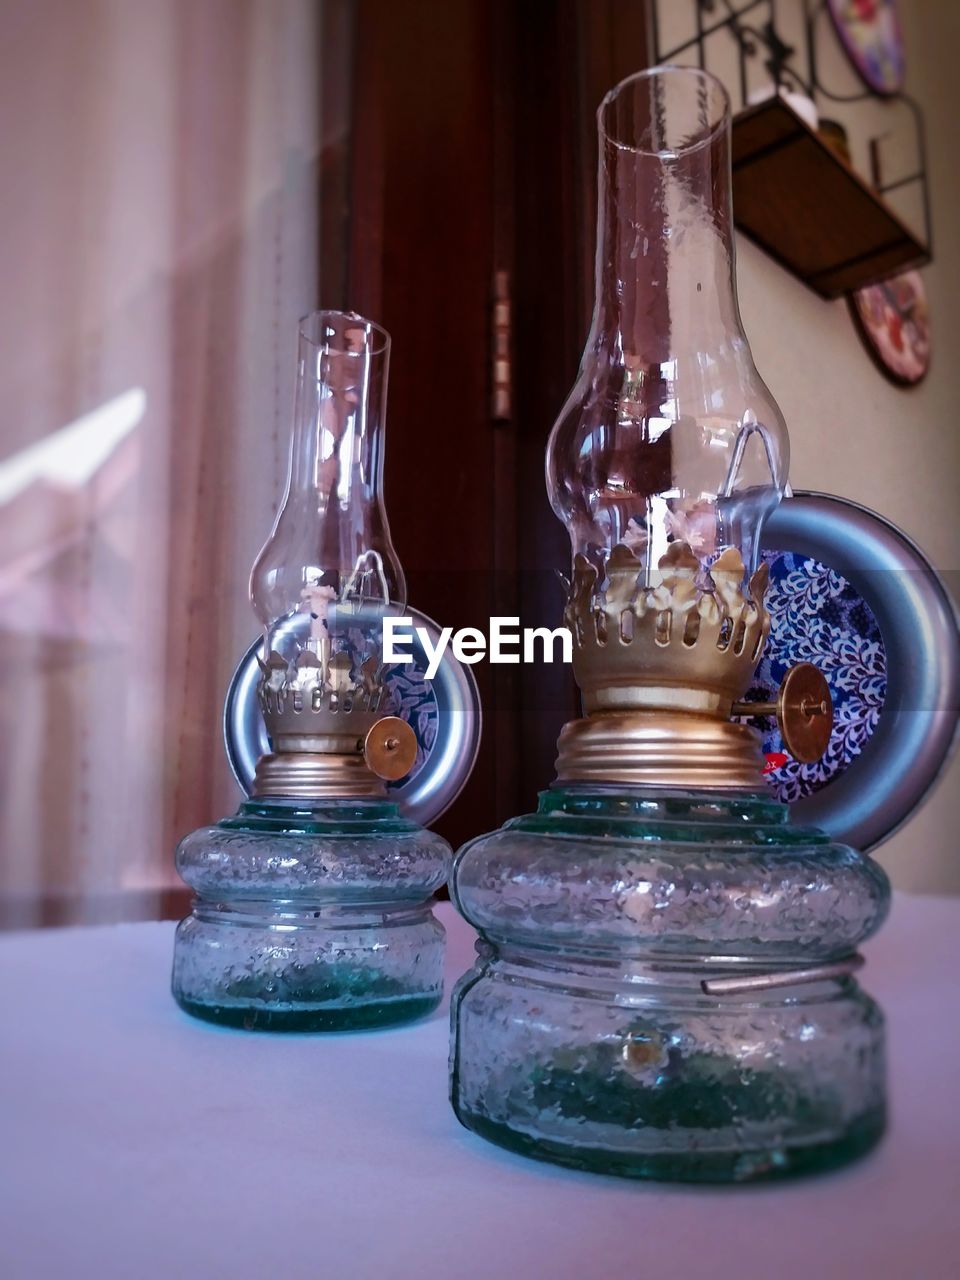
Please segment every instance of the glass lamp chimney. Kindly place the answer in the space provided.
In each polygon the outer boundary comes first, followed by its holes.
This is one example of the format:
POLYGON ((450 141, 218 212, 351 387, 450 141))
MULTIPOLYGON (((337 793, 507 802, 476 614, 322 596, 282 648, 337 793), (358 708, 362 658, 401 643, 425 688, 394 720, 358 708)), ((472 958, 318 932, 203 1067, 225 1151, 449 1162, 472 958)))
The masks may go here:
POLYGON ((568 526, 573 549, 599 567, 618 543, 629 547, 639 559, 648 585, 671 541, 685 541, 706 567, 723 548, 737 547, 749 572, 756 568, 760 525, 784 493, 788 463, 788 442, 783 416, 757 371, 741 323, 736 293, 732 223, 729 105, 723 86, 710 75, 687 68, 665 67, 638 74, 611 90, 598 109, 599 163, 595 310, 577 380, 551 434, 547 454, 547 485, 554 511, 568 526))
POLYGON ((251 570, 250 593, 254 610, 265 630, 265 649, 293 662, 304 648, 314 649, 337 624, 355 627, 362 618, 373 639, 385 611, 402 607, 407 600, 404 574, 392 541, 382 495, 383 431, 386 409, 390 338, 384 329, 353 312, 320 311, 305 317, 300 326, 294 421, 287 488, 274 525, 251 570), (312 626, 295 625, 309 612, 312 626))

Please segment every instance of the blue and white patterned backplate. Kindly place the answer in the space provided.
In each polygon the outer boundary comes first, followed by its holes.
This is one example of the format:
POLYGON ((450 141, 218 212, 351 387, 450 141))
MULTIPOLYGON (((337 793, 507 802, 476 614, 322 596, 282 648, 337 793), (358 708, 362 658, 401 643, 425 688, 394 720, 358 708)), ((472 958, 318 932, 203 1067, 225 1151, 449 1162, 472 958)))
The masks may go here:
POLYGON ((763 747, 768 756, 767 782, 779 800, 790 804, 819 790, 851 765, 878 726, 886 692, 885 652, 877 620, 860 595, 842 575, 814 559, 792 552, 768 551, 762 554, 771 571, 766 601, 771 617, 770 637, 747 700, 775 700, 777 689, 790 667, 804 661, 815 665, 827 679, 833 701, 835 722, 827 751, 819 763, 801 764, 787 754, 774 718, 757 719, 754 723, 763 733, 763 747))
MULTIPOLYGON (((869 852, 906 822, 941 774, 956 738, 960 700, 960 635, 956 611, 944 583, 920 548, 890 521, 860 504, 828 494, 793 491, 766 520, 762 540, 773 573, 769 602, 773 631, 753 696, 771 698, 784 671, 795 661, 812 661, 827 678, 835 708, 835 728, 824 761, 802 766, 780 756, 766 777, 775 795, 790 803, 793 821, 819 827, 835 840, 869 852)), ((771 754, 783 749, 773 722, 764 720, 765 748, 771 754)))
MULTIPOLYGON (((439 720, 439 706, 433 682, 426 679, 428 660, 419 643, 416 647, 416 661, 411 664, 398 664, 387 668, 383 681, 387 695, 381 708, 381 713, 395 715, 405 720, 413 729, 417 739, 417 753, 413 767, 401 781, 387 783, 387 792, 400 792, 402 797, 405 788, 412 783, 428 758, 436 742, 439 720)), ((364 632, 347 630, 348 649, 362 653, 367 639, 364 632)))
POLYGON ((406 780, 411 781, 416 777, 436 742, 439 718, 437 700, 431 682, 427 681, 423 670, 412 666, 398 666, 385 678, 392 712, 407 721, 414 730, 419 744, 415 763, 406 780))

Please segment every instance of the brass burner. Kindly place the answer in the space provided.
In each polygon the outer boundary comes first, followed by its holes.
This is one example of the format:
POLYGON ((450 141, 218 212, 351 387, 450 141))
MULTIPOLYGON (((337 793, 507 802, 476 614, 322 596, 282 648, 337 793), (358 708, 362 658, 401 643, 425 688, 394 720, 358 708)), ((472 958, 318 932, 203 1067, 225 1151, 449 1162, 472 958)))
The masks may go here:
POLYGON ((262 662, 258 698, 274 752, 259 759, 252 789, 252 795, 305 798, 384 796, 384 780, 396 781, 408 774, 415 761, 418 743, 411 727, 399 717, 379 714, 386 695, 379 652, 371 653, 352 675, 353 666, 347 652, 331 653, 329 639, 319 636, 315 647, 301 651, 293 663, 274 651, 262 662))
POLYGON ((825 680, 811 664, 800 664, 784 681, 776 707, 738 702, 752 682, 771 625, 764 601, 769 572, 763 563, 745 585, 745 565, 736 548, 726 548, 707 569, 685 542, 672 542, 651 578, 644 578, 642 564, 631 549, 619 543, 599 567, 578 554, 564 616, 573 637, 573 665, 587 717, 565 725, 558 743, 557 777, 560 782, 588 782, 762 792, 763 759, 759 734, 747 726, 731 723, 731 717, 777 713, 787 750, 804 763, 821 758, 831 735, 832 708, 825 680))
POLYGON ((706 571, 686 542, 674 542, 660 561, 651 584, 640 583, 642 564, 630 549, 619 543, 599 570, 583 556, 577 555, 564 618, 573 636, 573 666, 587 713, 656 707, 729 716, 732 703, 748 689, 770 627, 769 617, 763 603, 768 577, 766 564, 759 567, 744 591, 745 567, 739 551, 728 547, 706 571))

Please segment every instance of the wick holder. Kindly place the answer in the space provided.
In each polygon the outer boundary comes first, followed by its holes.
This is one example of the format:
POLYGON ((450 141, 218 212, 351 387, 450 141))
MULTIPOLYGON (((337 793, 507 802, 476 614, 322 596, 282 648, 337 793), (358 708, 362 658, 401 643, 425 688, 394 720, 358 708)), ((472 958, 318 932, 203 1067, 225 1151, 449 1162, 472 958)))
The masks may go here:
POLYGON ((765 563, 752 575, 744 592, 745 566, 737 548, 726 548, 706 572, 686 542, 676 541, 659 560, 657 582, 645 588, 640 582, 642 563, 623 543, 615 546, 601 572, 582 555, 576 557, 564 618, 574 637, 573 664, 586 712, 665 709, 728 717, 733 703, 749 687, 771 625, 763 600, 769 576, 765 563))
POLYGON ((557 774, 559 782, 610 781, 755 791, 763 763, 758 734, 747 727, 729 722, 733 704, 749 687, 771 625, 763 600, 769 574, 764 564, 752 575, 744 592, 745 567, 738 549, 726 548, 706 572, 688 544, 677 540, 660 560, 655 582, 642 585, 642 563, 628 547, 619 543, 599 569, 582 555, 577 555, 563 618, 573 637, 573 666, 587 716, 564 727, 558 746, 557 774))
POLYGON ((292 664, 275 651, 259 662, 261 673, 257 697, 274 750, 259 760, 251 792, 252 796, 339 797, 384 796, 384 781, 403 777, 413 765, 417 750, 416 736, 407 721, 380 712, 387 701, 379 652, 374 651, 359 665, 356 676, 351 675, 352 661, 348 652, 330 653, 329 640, 323 639, 316 650, 303 649, 292 664))

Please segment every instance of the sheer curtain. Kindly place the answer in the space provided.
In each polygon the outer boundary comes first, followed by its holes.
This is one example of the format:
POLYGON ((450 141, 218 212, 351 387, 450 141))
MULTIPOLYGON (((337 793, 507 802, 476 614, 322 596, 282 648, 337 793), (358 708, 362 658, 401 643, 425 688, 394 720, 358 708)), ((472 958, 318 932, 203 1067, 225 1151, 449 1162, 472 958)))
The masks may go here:
POLYGON ((317 305, 320 4, 306 0, 0 0, 0 167, 4 181, 0 326, 0 924, 17 925, 149 915, 176 880, 171 856, 179 835, 226 812, 238 799, 219 742, 220 710, 230 671, 256 630, 245 596, 248 567, 269 526, 284 478, 297 316, 317 305))

